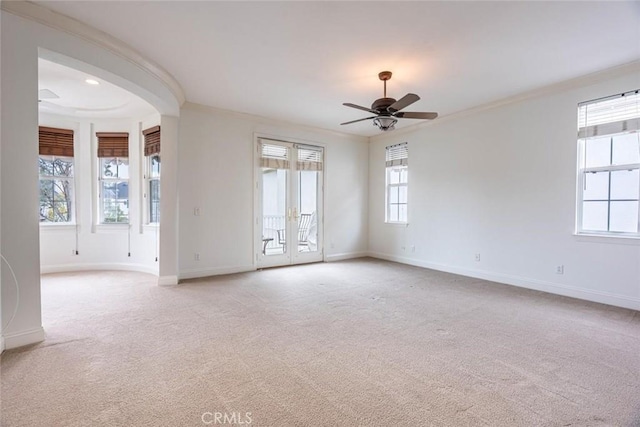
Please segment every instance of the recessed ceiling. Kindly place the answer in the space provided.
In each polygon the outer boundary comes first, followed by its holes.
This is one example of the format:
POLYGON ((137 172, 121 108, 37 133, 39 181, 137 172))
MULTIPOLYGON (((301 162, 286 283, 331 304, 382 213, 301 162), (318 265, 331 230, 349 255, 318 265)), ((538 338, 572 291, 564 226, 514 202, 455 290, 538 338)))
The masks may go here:
POLYGON ((41 58, 38 60, 39 108, 40 112, 68 116, 102 118, 122 118, 143 117, 157 112, 151 105, 137 96, 117 86, 89 74, 41 58), (92 84, 86 81, 90 79, 99 84, 92 84))
MULTIPOLYGON (((366 121, 343 127, 339 123, 365 117, 367 113, 341 106, 344 101, 367 106, 382 95, 382 86, 376 73, 390 69, 394 74, 388 85, 389 96, 399 98, 410 91, 422 97, 406 111, 437 111, 443 116, 524 92, 640 59, 640 2, 632 2, 293 2, 78 2, 38 2, 45 7, 70 16, 117 37, 163 67, 180 82, 188 101, 281 120, 367 136, 378 134, 379 130, 366 121)), ((415 120, 399 120, 398 128, 416 124, 415 120)))

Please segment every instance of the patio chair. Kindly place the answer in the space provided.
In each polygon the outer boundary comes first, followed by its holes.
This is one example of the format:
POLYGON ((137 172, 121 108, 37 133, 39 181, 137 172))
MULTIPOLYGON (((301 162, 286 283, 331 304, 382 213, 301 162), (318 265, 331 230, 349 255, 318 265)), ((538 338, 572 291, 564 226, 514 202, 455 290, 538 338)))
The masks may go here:
MULTIPOLYGON (((312 214, 300 214, 298 226, 298 246, 308 247, 309 243, 308 241, 309 229, 312 214)), ((278 244, 282 246, 283 253, 285 252, 286 240, 285 228, 277 230, 278 238, 278 244)))

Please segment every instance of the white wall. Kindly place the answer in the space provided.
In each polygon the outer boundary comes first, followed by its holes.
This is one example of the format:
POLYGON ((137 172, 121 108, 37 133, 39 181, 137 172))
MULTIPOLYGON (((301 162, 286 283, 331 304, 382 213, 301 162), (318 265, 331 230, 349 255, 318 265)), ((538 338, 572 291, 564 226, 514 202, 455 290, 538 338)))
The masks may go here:
POLYGON ((157 245, 159 238, 159 227, 150 225, 144 225, 143 196, 143 184, 144 162, 142 130, 160 124, 160 114, 138 119, 117 120, 76 118, 40 113, 39 120, 40 125, 74 130, 74 173, 76 217, 77 227, 61 224, 40 224, 40 250, 41 272, 52 272, 97 269, 128 269, 158 274, 157 245), (98 222, 97 189, 98 161, 96 155, 96 132, 129 132, 129 212, 130 226, 122 225, 94 225, 98 222))
POLYGON ((284 140, 292 139, 325 145, 326 178, 325 197, 325 252, 327 260, 364 255, 367 250, 368 144, 366 138, 351 136, 270 121, 252 116, 227 112, 186 103, 180 114, 179 176, 179 237, 180 278, 195 277, 255 269, 255 253, 262 248, 254 248, 254 202, 254 133, 265 134, 284 140), (193 215, 196 207, 200 208, 200 216, 193 215), (196 252, 200 254, 200 261, 193 260, 196 252))
POLYGON ((640 88, 640 71, 635 67, 625 75, 610 78, 600 83, 571 88, 490 109, 439 121, 411 132, 395 132, 373 138, 370 149, 369 247, 372 255, 417 265, 631 308, 640 309, 640 240, 578 237, 573 234, 575 221, 577 144, 576 139, 577 104, 582 101, 640 88), (409 225, 405 227, 384 223, 385 184, 384 165, 385 146, 404 141, 409 142, 409 225), (556 267, 564 264, 564 275, 556 275, 556 267), (475 253, 481 253, 480 263, 475 261, 475 253))
MULTIPOLYGON (((1 11, 1 104, 2 108, 1 127, 2 154, 1 159, 1 222, 2 235, 0 251, 14 271, 18 280, 14 280, 8 268, 2 268, 1 291, 3 335, 7 349, 39 341, 44 338, 41 320, 38 197, 38 131, 37 80, 39 50, 46 49, 49 54, 61 54, 90 66, 92 74, 125 88, 149 102, 163 114, 161 121, 168 115, 178 114, 178 102, 164 82, 133 61, 91 42, 87 31, 84 38, 75 37, 68 32, 54 29, 1 11)), ((169 176, 163 172, 163 180, 175 181, 175 170, 170 170, 169 176)), ((163 232, 160 238, 173 239, 175 251, 175 237, 163 232)), ((45 18, 60 19, 54 15, 44 13, 45 18)), ((20 3, 27 8, 37 7, 29 3, 20 3)), ((81 27, 80 23, 72 21, 76 28, 81 27)), ((96 37, 104 37, 97 32, 96 37)))

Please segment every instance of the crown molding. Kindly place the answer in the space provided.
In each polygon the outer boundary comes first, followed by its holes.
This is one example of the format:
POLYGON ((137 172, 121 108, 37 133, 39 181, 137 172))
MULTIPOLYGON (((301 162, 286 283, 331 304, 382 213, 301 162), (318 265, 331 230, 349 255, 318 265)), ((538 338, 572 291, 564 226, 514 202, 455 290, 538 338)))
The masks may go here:
POLYGON ((188 110, 225 115, 231 118, 243 119, 259 123, 264 125, 288 127, 294 128, 303 131, 318 133, 351 140, 359 139, 363 142, 369 142, 369 137, 361 135, 349 133, 297 123, 284 120, 266 117, 253 114, 224 109, 207 105, 186 101, 182 108, 188 110))
MULTIPOLYGON (((516 103, 550 94, 561 92, 598 83, 603 81, 630 74, 637 73, 640 80, 640 59, 632 62, 574 78, 528 91, 515 95, 442 116, 433 121, 419 123, 393 131, 393 135, 403 135, 444 122, 465 117, 485 111, 516 103)), ((389 133, 383 133, 370 137, 371 142, 389 137, 389 133)))
POLYGON ((181 106, 186 100, 184 92, 178 81, 168 72, 158 64, 148 59, 124 42, 109 34, 88 25, 78 20, 51 10, 45 7, 26 1, 1 1, 0 6, 1 10, 66 33, 98 46, 124 59, 163 82, 164 84, 175 97, 181 106))

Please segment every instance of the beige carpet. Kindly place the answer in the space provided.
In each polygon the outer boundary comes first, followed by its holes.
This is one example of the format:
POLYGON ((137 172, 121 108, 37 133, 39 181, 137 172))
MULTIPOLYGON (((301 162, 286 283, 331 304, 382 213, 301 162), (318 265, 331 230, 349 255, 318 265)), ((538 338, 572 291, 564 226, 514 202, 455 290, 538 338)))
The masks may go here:
POLYGON ((640 313, 372 259, 368 259, 276 269, 191 281, 174 288, 158 288, 150 275, 122 272, 71 273, 42 276, 43 319, 48 341, 34 346, 5 352, 2 357, 2 426, 198 426, 219 425, 222 421, 264 426, 640 426, 640 313))

